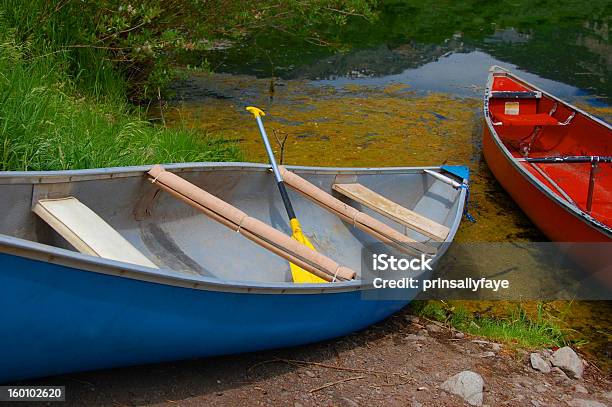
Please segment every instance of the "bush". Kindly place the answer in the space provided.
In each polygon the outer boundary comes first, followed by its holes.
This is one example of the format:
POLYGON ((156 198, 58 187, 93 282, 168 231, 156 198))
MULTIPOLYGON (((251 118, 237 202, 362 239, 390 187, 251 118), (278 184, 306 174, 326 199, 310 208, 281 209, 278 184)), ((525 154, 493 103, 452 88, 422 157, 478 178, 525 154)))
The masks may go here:
MULTIPOLYGON (((155 127, 145 120, 141 111, 128 105, 121 96, 122 80, 111 73, 100 72, 97 76, 101 78, 106 76, 108 90, 105 97, 84 94, 78 90, 66 67, 70 62, 62 52, 58 53, 48 48, 33 51, 31 43, 17 41, 16 30, 8 27, 6 20, 0 19, 0 170, 48 170, 119 166, 173 162, 235 160, 241 158, 237 146, 188 130, 173 130, 155 127)), ((105 67, 101 65, 99 69, 104 71, 105 67)))

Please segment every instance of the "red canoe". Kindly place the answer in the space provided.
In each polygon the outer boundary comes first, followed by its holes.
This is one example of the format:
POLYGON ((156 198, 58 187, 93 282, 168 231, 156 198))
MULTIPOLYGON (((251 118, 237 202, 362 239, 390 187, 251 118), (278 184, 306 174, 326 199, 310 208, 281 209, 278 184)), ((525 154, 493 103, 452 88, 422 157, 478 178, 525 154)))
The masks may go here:
POLYGON ((484 113, 486 124, 483 137, 483 153, 489 167, 499 182, 528 216, 552 242, 612 242, 612 126, 518 78, 502 68, 495 66, 490 69, 484 101, 484 113))

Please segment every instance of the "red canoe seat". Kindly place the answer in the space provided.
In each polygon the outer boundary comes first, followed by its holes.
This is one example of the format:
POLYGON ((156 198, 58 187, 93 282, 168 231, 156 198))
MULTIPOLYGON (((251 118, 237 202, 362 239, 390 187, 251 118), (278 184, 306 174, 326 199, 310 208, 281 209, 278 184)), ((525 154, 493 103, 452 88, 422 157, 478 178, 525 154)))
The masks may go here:
MULTIPOLYGON (((538 126, 553 126, 560 125, 559 121, 553 117, 546 113, 528 114, 513 115, 509 115, 498 113, 493 116, 497 122, 501 122, 502 125, 515 126, 527 126, 531 127, 538 126)), ((495 123, 496 125, 499 123, 495 123)))

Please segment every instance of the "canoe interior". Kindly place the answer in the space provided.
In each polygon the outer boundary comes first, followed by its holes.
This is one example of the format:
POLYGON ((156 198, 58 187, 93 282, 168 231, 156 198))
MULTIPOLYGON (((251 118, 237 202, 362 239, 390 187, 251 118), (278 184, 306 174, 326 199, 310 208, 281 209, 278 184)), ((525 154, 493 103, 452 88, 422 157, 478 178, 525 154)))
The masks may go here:
MULTIPOLYGON (((0 202, 0 213, 5 214, 0 226, 0 234, 69 250, 75 250, 31 211, 32 205, 41 196, 74 196, 101 217, 161 269, 182 276, 204 276, 226 281, 243 281, 263 283, 292 281, 288 263, 237 233, 211 220, 191 207, 154 187, 145 177, 145 170, 119 169, 114 172, 106 170, 101 177, 73 171, 71 177, 24 175, 12 177, 6 173, 0 179, 0 189, 4 198, 0 202)), ((255 217, 290 235, 286 214, 272 176, 263 165, 219 165, 173 167, 182 177, 255 217)), ((461 215, 461 192, 418 169, 407 169, 342 171, 342 179, 357 182, 420 214, 451 228, 451 240, 461 215)), ((305 232, 320 252, 358 272, 361 268, 361 251, 364 245, 377 243, 374 239, 350 225, 293 191, 288 191, 305 232)), ((338 173, 330 170, 302 169, 295 172, 331 194, 338 173)), ((428 238, 344 198, 346 202, 420 241, 429 242, 428 238)), ((440 243, 430 242, 434 247, 440 243)))
MULTIPOLYGON (((612 156, 612 130, 609 126, 544 93, 539 97, 516 97, 527 92, 540 94, 539 90, 504 71, 493 74, 488 103, 491 121, 503 123, 492 127, 514 158, 522 158, 525 154, 525 148, 533 138, 529 152, 529 157, 572 156, 612 156), (558 125, 569 119, 573 112, 577 112, 567 125, 558 125), (492 97, 496 93, 510 97, 492 97), (537 129, 537 135, 533 137, 537 129)), ((562 199, 566 199, 551 182, 548 178, 552 179, 571 199, 582 211, 587 212, 587 200, 591 167, 589 163, 538 164, 520 162, 523 170, 530 173, 562 199)), ((600 164, 596 172, 590 215, 608 227, 612 226, 612 164, 600 164)))

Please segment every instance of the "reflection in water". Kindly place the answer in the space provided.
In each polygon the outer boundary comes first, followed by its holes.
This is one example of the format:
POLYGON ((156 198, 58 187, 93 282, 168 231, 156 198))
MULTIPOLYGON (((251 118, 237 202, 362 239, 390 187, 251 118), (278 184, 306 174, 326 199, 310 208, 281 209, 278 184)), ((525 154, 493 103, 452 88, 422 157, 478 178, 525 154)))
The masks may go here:
POLYGON ((468 53, 453 53, 439 58, 420 67, 407 69, 396 75, 352 79, 347 77, 340 77, 335 79, 315 81, 316 83, 342 86, 349 83, 367 85, 383 85, 391 83, 405 83, 417 90, 425 92, 429 91, 450 93, 454 95, 480 97, 483 93, 489 66, 498 65, 517 73, 526 80, 549 91, 557 96, 567 99, 573 99, 579 96, 583 96, 584 92, 577 88, 563 83, 543 78, 531 73, 522 71, 516 66, 499 60, 486 53, 479 51, 473 51, 468 53))
POLYGON ((396 2, 388 0, 381 2, 379 18, 374 24, 355 17, 344 27, 331 29, 327 34, 337 45, 336 49, 319 47, 275 31, 260 32, 249 42, 225 50, 186 56, 185 61, 197 65, 206 57, 216 72, 247 74, 263 77, 278 76, 285 79, 327 79, 361 77, 378 77, 398 74, 408 69, 417 68, 452 53, 485 52, 493 58, 540 76, 568 84, 609 103, 612 92, 612 46, 610 42, 610 11, 608 2, 575 1, 571 2, 533 2, 526 0, 510 2, 462 2, 423 0, 416 2, 396 2))

